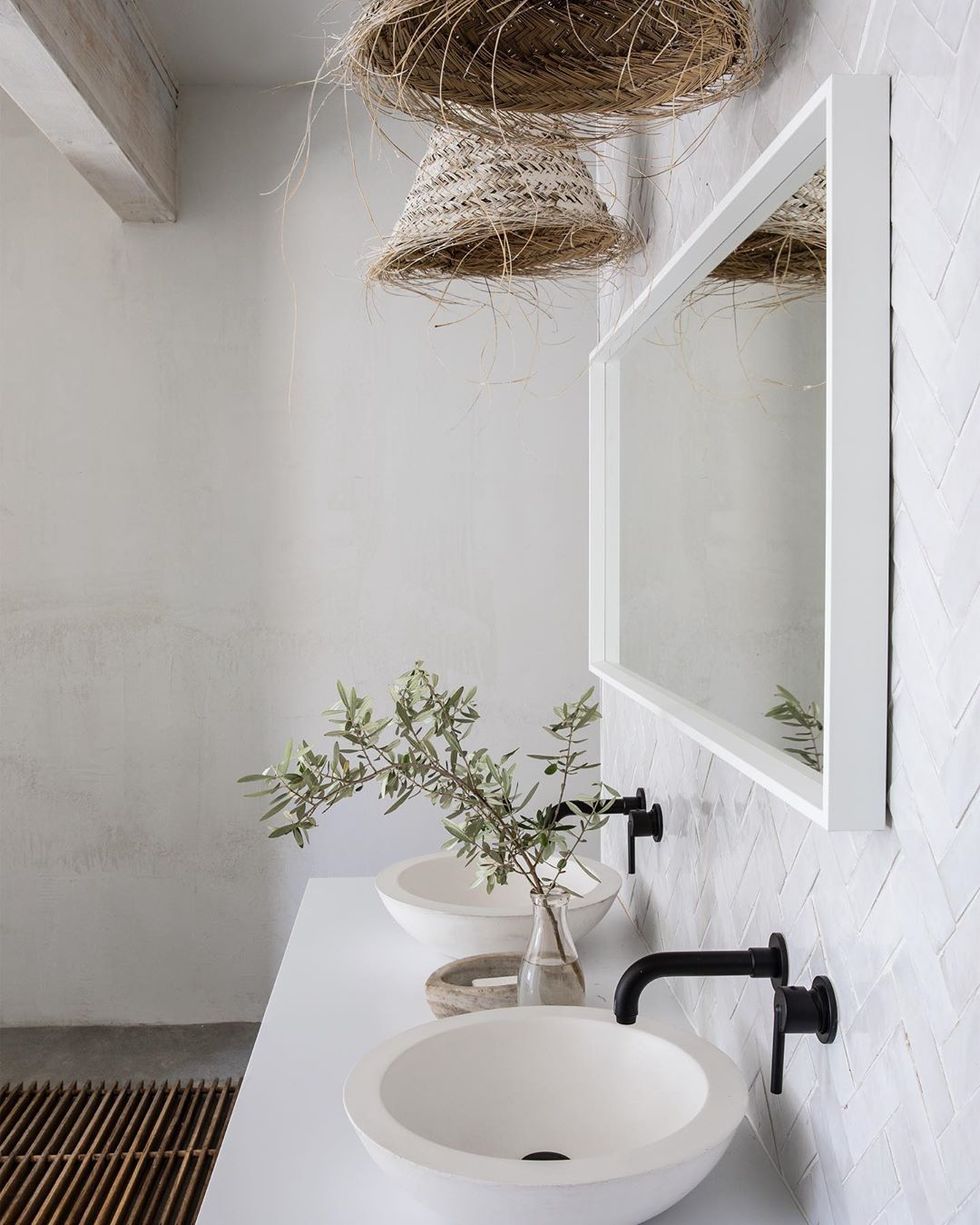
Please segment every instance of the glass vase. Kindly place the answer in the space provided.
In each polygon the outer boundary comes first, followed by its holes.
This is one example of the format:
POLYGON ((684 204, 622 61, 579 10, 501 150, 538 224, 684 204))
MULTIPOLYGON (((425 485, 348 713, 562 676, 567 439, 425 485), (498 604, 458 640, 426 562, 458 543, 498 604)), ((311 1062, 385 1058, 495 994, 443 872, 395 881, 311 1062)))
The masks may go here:
POLYGON ((570 894, 566 889, 555 887, 545 894, 532 893, 532 929, 530 939, 522 960, 518 977, 518 1005, 583 1005, 585 996, 584 977, 568 923, 567 910, 570 894))

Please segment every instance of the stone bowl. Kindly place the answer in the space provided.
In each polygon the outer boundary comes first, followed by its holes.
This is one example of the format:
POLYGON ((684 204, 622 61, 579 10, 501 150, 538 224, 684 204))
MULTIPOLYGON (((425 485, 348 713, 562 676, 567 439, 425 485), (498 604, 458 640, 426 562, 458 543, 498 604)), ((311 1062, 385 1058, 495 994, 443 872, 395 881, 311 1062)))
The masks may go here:
POLYGON ((435 1017, 442 1018, 491 1009, 517 1006, 517 978, 522 956, 511 953, 488 953, 465 958, 448 963, 432 973, 426 981, 425 988, 427 1002, 435 1017), (482 982, 501 978, 512 978, 516 981, 508 983, 482 982))

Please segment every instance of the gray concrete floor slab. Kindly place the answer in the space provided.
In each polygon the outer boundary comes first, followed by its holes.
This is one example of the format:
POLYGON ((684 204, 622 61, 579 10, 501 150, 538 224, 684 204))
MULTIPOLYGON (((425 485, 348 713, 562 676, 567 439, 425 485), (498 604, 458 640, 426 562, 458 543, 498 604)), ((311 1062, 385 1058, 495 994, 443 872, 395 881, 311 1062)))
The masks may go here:
POLYGON ((0 1028, 0 1083, 80 1081, 222 1079, 242 1076, 259 1026, 250 1022, 183 1026, 124 1026, 0 1028))

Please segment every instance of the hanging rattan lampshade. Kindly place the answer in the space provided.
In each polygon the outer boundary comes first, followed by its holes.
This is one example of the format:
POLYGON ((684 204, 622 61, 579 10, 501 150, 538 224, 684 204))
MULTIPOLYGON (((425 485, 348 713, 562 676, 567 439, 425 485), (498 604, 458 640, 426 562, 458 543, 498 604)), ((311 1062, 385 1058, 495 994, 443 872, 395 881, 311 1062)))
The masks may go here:
POLYGON ((553 148, 491 139, 474 132, 438 127, 434 131, 397 225, 368 272, 369 281, 415 288, 439 285, 456 278, 481 281, 555 277, 579 274, 624 258, 637 249, 640 240, 626 224, 610 215, 582 158, 559 141, 553 148))
POLYGON ((672 118, 737 93, 758 79, 762 63, 750 14, 742 0, 662 0, 640 4, 627 0, 369 0, 338 49, 347 77, 373 106, 427 120, 481 131, 523 133, 526 139, 554 140, 554 119, 561 119, 562 130, 578 141, 589 141, 626 129, 632 119, 672 118))
POLYGON ((826 280, 826 172, 819 170, 726 258, 717 265, 710 275, 714 281, 770 283, 777 288, 815 289, 824 287, 826 280))

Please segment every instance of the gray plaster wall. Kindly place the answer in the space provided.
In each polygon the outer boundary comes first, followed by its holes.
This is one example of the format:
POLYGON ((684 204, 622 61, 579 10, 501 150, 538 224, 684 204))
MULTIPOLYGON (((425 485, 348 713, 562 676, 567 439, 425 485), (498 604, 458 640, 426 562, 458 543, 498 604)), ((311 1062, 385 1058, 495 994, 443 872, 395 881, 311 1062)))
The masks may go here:
MULTIPOLYGON (((424 804, 386 819, 370 794, 330 818, 307 853, 266 839, 235 778, 277 759, 287 738, 318 737, 338 676, 377 696, 416 658, 483 689, 490 745, 539 749, 553 704, 586 689, 586 358, 595 334, 593 294, 567 295, 551 317, 515 310, 439 327, 430 301, 365 294, 358 267, 370 242, 395 222, 415 167, 372 146, 368 122, 335 95, 317 121, 310 173, 286 214, 283 265, 278 197, 262 196, 284 176, 305 126, 306 91, 203 87, 181 94, 181 217, 175 225, 124 226, 9 101, 2 110, 0 385, 3 419, 0 609, 3 1021, 13 1025, 243 1021, 260 1017, 307 876, 373 873, 391 860, 437 848, 444 838, 436 811, 424 804), (298 325, 290 397, 294 282, 298 325)), ((324 943, 357 934, 325 930, 324 943)))

